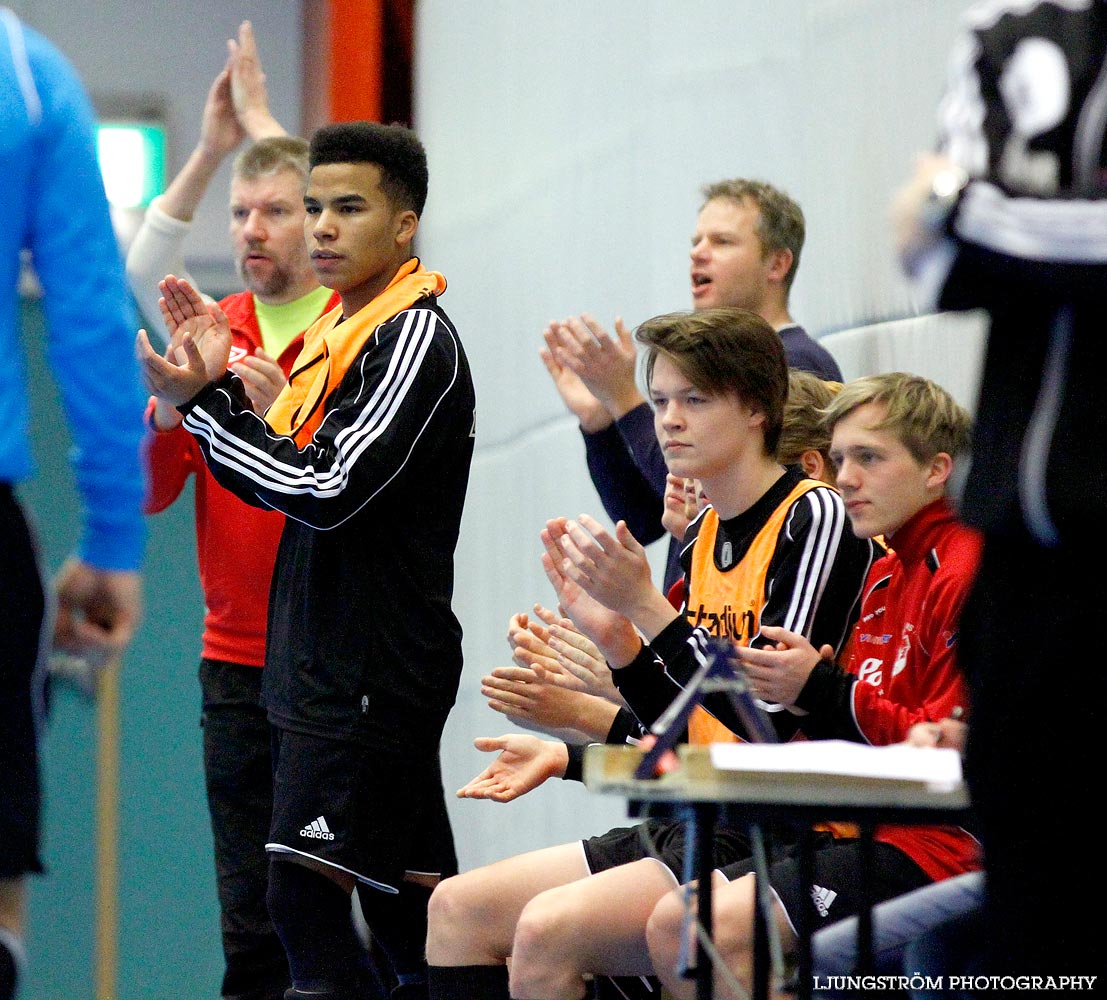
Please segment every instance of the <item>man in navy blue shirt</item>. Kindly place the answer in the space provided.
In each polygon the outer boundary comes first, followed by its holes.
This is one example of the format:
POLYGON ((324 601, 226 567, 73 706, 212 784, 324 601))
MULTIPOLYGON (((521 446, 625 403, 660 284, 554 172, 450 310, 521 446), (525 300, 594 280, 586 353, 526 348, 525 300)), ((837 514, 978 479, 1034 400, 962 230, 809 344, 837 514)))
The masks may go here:
MULTIPOLYGON (((630 331, 616 318, 616 340, 590 316, 583 314, 547 328, 542 357, 568 409, 578 418, 585 442, 589 472, 605 509, 613 520, 625 519, 634 536, 646 545, 665 535, 661 522, 667 470, 654 434, 652 412, 635 381, 636 352, 630 331)), ((690 251, 691 294, 694 310, 723 306, 744 308, 760 314, 780 335, 789 367, 809 371, 828 381, 843 381, 836 360, 791 318, 787 304, 805 238, 805 220, 799 205, 784 192, 764 182, 738 178, 706 185, 690 251)), ((680 575, 676 540, 671 541, 664 583, 666 590, 680 575)))

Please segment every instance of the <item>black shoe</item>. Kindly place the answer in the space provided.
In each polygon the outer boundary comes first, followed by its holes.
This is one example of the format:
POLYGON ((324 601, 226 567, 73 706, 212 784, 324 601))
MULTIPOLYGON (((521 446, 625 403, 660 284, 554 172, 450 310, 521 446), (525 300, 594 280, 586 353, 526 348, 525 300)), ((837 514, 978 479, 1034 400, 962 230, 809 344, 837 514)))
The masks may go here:
POLYGON ((620 977, 596 976, 592 982, 592 993, 588 995, 595 1000, 661 1000, 661 985, 659 980, 653 977, 618 976, 620 977))
MULTIPOLYGON (((348 984, 348 990, 325 985, 320 990, 302 990, 293 986, 284 993, 284 1000, 373 1000, 383 996, 379 986, 367 975, 359 976, 356 984, 348 984)), ((425 984, 413 984, 415 989, 422 989, 423 993, 392 993, 393 998, 401 997, 405 1000, 426 1000, 427 996, 425 984)))
POLYGON ((412 983, 403 983, 396 986, 391 993, 391 1000, 429 1000, 429 992, 427 982, 414 982, 412 983))

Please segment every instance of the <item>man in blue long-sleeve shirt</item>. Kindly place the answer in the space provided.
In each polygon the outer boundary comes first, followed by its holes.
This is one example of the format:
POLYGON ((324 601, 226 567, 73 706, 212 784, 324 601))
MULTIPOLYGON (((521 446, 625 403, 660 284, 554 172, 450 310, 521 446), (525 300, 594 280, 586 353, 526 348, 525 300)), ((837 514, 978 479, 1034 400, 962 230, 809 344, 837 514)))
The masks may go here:
POLYGON ((54 645, 72 652, 101 658, 121 649, 133 635, 140 613, 140 565, 145 539, 141 510, 143 486, 139 456, 144 400, 131 347, 135 324, 95 153, 90 103, 73 68, 47 40, 23 26, 9 10, 0 7, 0 298, 0 355, 7 361, 0 369, 0 626, 6 639, 0 657, 0 1000, 14 996, 16 974, 23 960, 22 938, 26 874, 42 870, 38 850, 40 800, 36 742, 42 719, 43 677, 40 638, 49 603, 39 571, 34 540, 15 494, 15 486, 33 471, 27 436, 28 404, 18 331, 18 300, 23 251, 29 251, 41 286, 49 336, 49 354, 75 443, 74 464, 82 505, 82 533, 76 551, 56 579, 57 605, 54 645))
MULTIPOLYGON (((610 518, 625 520, 635 537, 646 545, 665 535, 661 519, 667 470, 653 430, 653 414, 635 382, 636 351, 629 332, 617 318, 615 340, 591 317, 583 314, 547 328, 542 357, 567 407, 580 421, 591 479, 610 518)), ((724 306, 746 308, 761 315, 780 335, 789 367, 810 371, 825 380, 842 381, 842 374, 832 355, 791 318, 787 304, 805 238, 805 221, 799 205, 784 192, 760 180, 732 179, 706 185, 690 252, 691 292, 694 310, 724 306)), ((664 582, 666 589, 680 576, 677 542, 671 542, 664 582)))

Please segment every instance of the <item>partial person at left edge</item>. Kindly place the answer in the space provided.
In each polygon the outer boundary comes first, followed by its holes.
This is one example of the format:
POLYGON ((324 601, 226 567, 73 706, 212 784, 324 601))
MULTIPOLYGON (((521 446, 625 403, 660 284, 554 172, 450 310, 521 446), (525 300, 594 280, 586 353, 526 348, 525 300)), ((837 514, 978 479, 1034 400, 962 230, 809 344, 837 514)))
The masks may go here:
POLYGON ((0 298, 0 352, 8 362, 0 370, 0 623, 5 639, 0 655, 0 1000, 11 1000, 25 963, 24 936, 27 876, 43 871, 39 850, 41 800, 36 749, 43 721, 46 645, 41 640, 52 619, 55 648, 101 659, 121 651, 133 636, 142 609, 140 568, 145 539, 141 509, 144 489, 139 457, 144 399, 131 349, 134 320, 95 151, 92 108, 75 70, 49 41, 23 25, 8 8, 0 8, 0 298), (14 489, 33 472, 28 436, 28 398, 18 319, 22 251, 29 251, 43 291, 42 304, 49 334, 48 353, 74 443, 73 462, 81 505, 81 533, 75 552, 55 579, 56 612, 41 575, 36 544, 14 489))

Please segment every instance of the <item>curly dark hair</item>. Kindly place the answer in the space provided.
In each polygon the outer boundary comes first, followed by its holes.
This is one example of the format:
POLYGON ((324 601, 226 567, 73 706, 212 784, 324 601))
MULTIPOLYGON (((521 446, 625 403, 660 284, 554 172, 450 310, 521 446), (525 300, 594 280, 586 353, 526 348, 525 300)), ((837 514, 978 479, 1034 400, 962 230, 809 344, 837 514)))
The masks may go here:
POLYGON ((311 138, 309 156, 310 167, 336 163, 370 163, 379 167, 381 174, 380 187, 398 209, 412 209, 418 217, 424 209, 428 188, 428 169, 425 148, 412 130, 397 124, 385 125, 367 120, 330 124, 319 128, 311 138))

